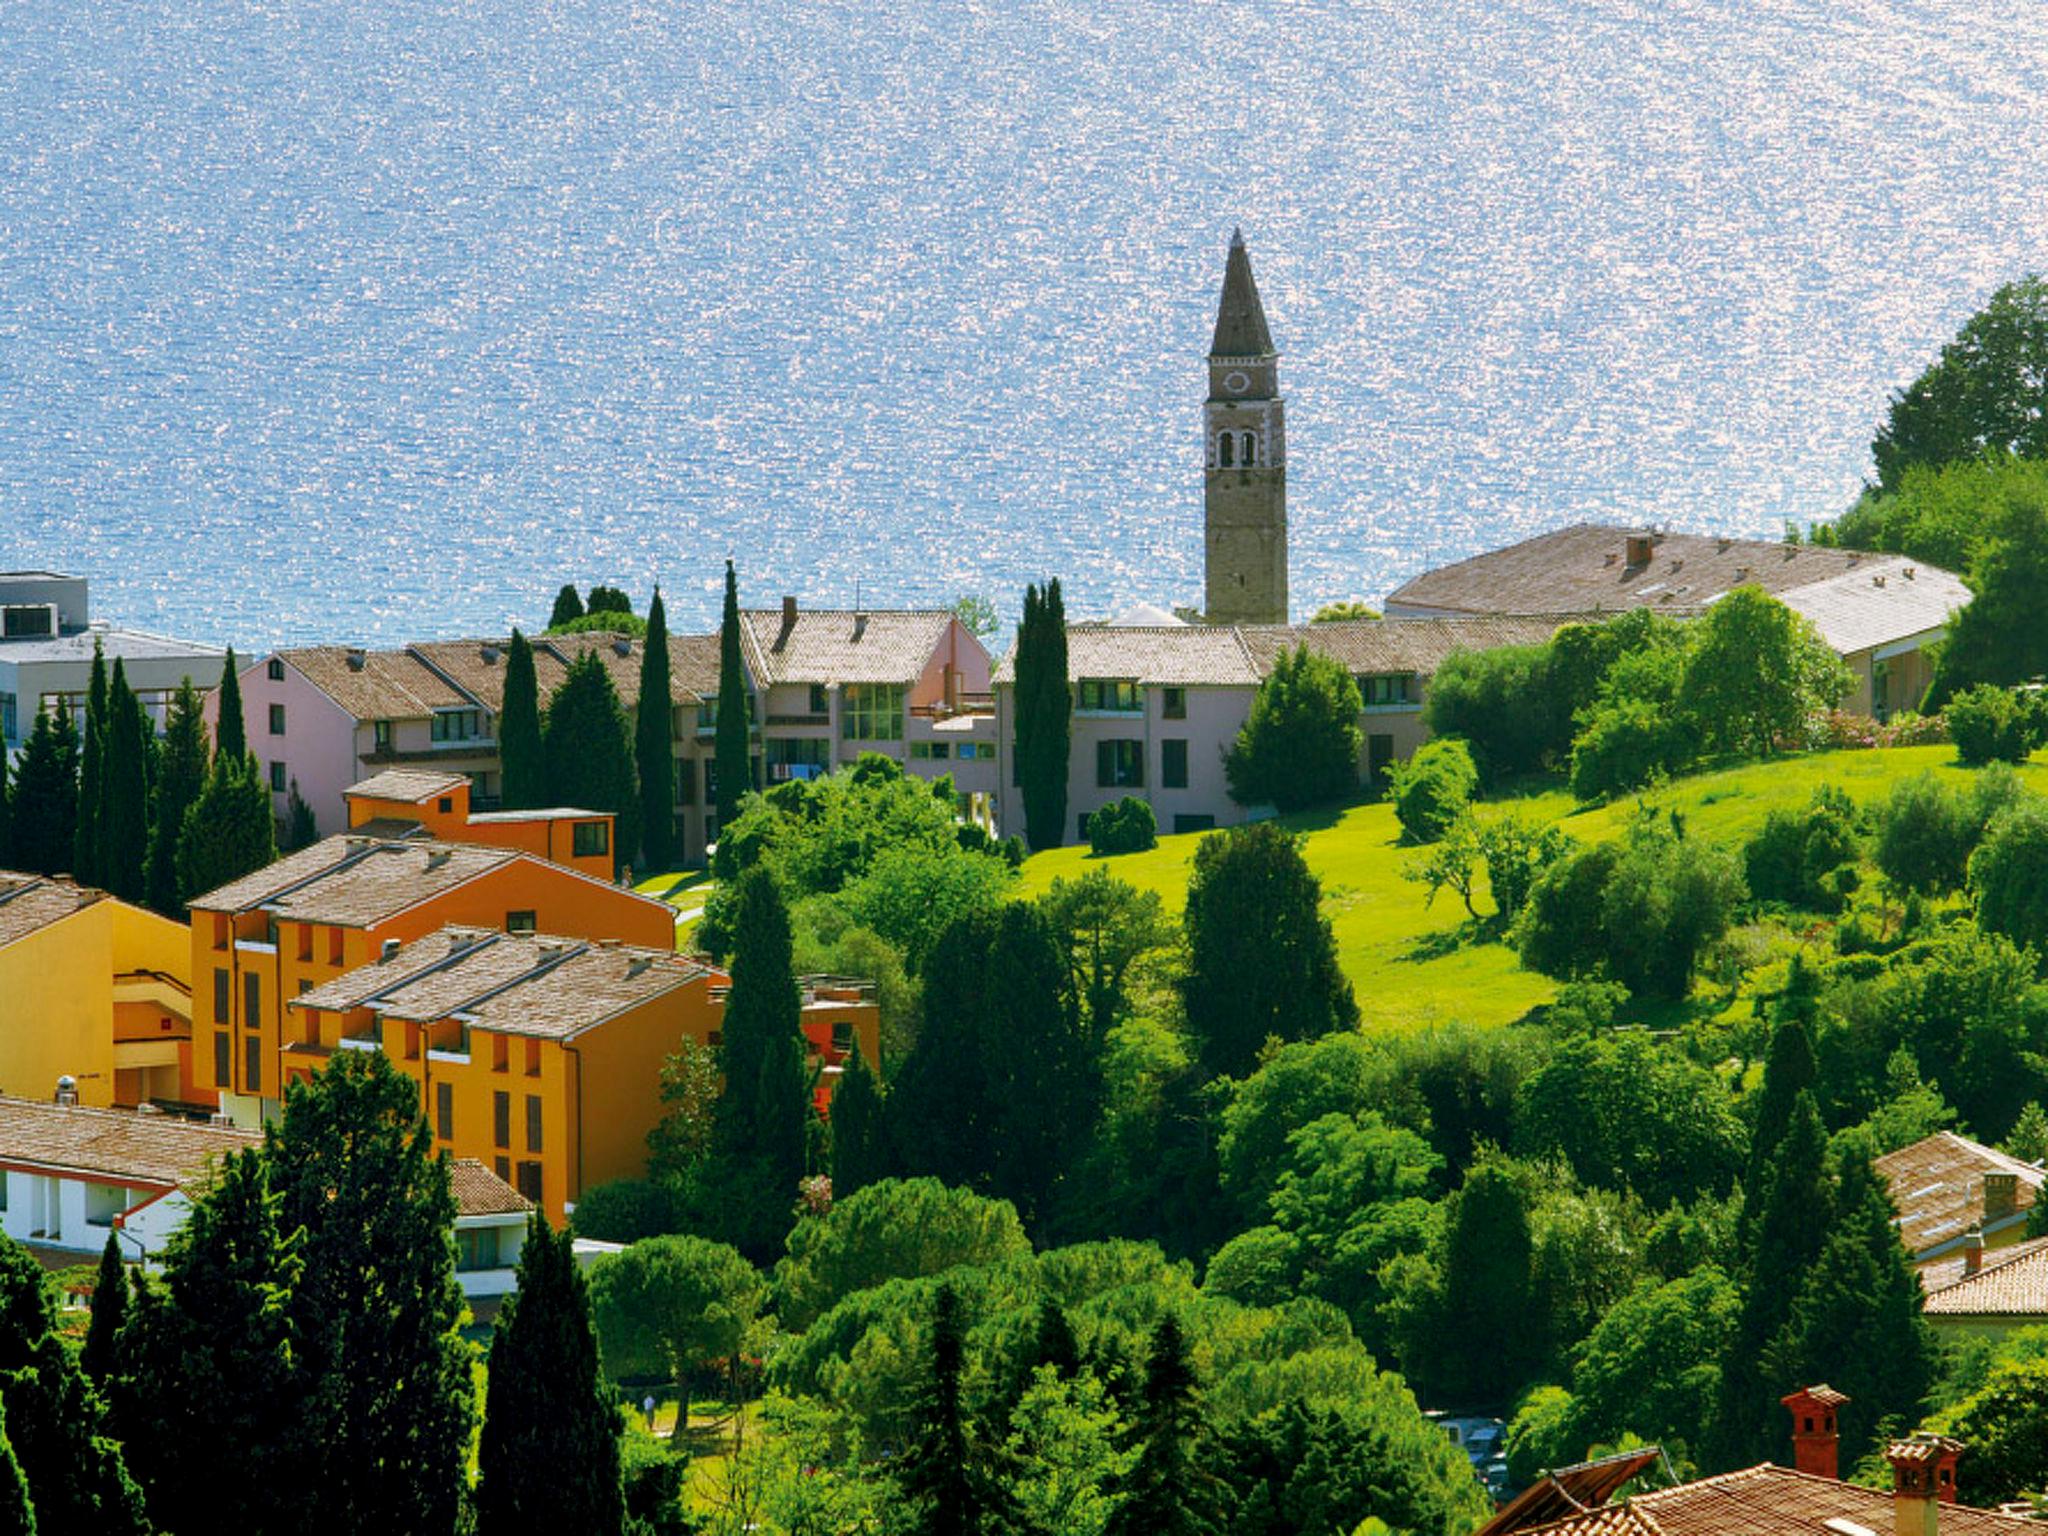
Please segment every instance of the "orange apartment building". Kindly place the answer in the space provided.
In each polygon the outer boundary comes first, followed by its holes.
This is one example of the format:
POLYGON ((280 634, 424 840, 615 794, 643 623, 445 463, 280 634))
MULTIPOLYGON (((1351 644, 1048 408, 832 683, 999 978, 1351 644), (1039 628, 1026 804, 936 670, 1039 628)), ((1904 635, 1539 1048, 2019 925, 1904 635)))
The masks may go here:
MULTIPOLYGON (((284 1074, 304 1077, 337 1050, 382 1049, 417 1085, 438 1148, 485 1164, 560 1223, 586 1187, 645 1174, 647 1133, 660 1121, 660 1067, 684 1039, 717 1045, 729 980, 723 972, 671 948, 452 924, 290 999, 284 1074)), ((852 1048, 878 1061, 878 1013, 870 986, 828 978, 806 984, 802 1021, 820 1083, 820 1110, 852 1048)))
POLYGON ((539 932, 627 943, 666 953, 674 949, 674 913, 664 904, 518 848, 357 834, 335 835, 191 902, 188 971, 193 981, 193 1046, 203 1087, 219 1091, 221 1111, 235 1124, 253 1129, 277 1111, 288 1064, 318 1061, 326 1050, 287 1003, 451 924, 517 935, 539 932))
POLYGON ((612 814, 567 808, 477 813, 470 810, 471 780, 467 774, 431 769, 390 769, 344 791, 350 832, 383 837, 419 837, 520 849, 607 882, 613 875, 612 814))

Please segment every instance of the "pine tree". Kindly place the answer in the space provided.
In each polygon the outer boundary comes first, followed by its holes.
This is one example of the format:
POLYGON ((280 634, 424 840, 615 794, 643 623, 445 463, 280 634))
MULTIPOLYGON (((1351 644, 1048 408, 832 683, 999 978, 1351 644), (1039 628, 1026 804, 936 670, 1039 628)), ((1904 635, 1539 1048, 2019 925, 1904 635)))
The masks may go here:
POLYGON ((833 1200, 842 1200, 863 1187, 891 1174, 884 1123, 885 1112, 882 1091, 866 1060, 865 1053, 855 1045, 830 1103, 833 1200))
POLYGON ((585 606, 573 583, 563 585, 556 596, 548 623, 550 631, 584 616, 585 606))
POLYGON ((276 857, 276 829, 268 791, 261 781, 255 758, 246 755, 239 759, 216 755, 198 798, 188 808, 181 825, 178 852, 179 882, 188 900, 271 864, 276 857))
POLYGON ((179 884, 178 848, 185 815, 204 788, 209 764, 202 699, 188 677, 182 681, 169 707, 152 801, 149 849, 146 858, 146 890, 148 906, 162 915, 181 921, 185 915, 184 898, 189 892, 179 884))
POLYGON ((934 1296, 930 1370, 918 1404, 916 1433, 897 1465, 896 1484, 909 1514, 905 1529, 913 1536, 993 1536, 1004 1529, 1004 1499, 986 1467, 986 1454, 971 1426, 963 1397, 964 1331, 957 1294, 950 1284, 940 1284, 934 1296))
POLYGON ((1095 1089, 1100 1080, 1097 1056, 1068 993, 1066 965, 1042 906, 1014 901, 999 908, 993 945, 987 953, 988 1042, 1005 1042, 989 1059, 992 1079, 989 1154, 992 1192, 1011 1201, 1030 1230, 1041 1230, 1068 1169, 1092 1141, 1095 1125, 1095 1089))
POLYGON ((490 1342, 487 1399, 480 1444, 476 1523, 480 1531, 618 1532, 623 1520, 620 1444, 622 1424, 603 1374, 584 1281, 567 1229, 557 1235, 536 1211, 521 1251, 516 1288, 501 1310, 490 1342))
POLYGON ((18 765, 11 802, 12 858, 21 871, 55 875, 71 868, 73 858, 77 792, 77 742, 68 708, 61 698, 55 711, 38 714, 18 765))
POLYGON ((97 886, 103 883, 105 790, 103 778, 108 726, 109 692, 108 676, 102 645, 96 637, 84 718, 70 871, 81 884, 97 886))
POLYGON ((26 1480, 6 1433, 4 1403, 0 1401, 0 1530, 15 1532, 19 1536, 36 1536, 37 1523, 26 1480))
POLYGON ((139 903, 145 895, 149 828, 149 774, 151 743, 147 717, 127 682, 123 661, 117 659, 113 667, 101 771, 102 781, 100 828, 101 869, 98 883, 123 900, 139 903))
POLYGON ((638 841, 639 807, 628 724, 614 685, 594 651, 578 656, 554 695, 547 713, 543 738, 548 798, 553 805, 612 813, 614 820, 614 868, 626 863, 638 841))
POLYGON ((720 638, 720 673, 713 766, 716 783, 715 808, 720 829, 730 824, 745 794, 752 788, 750 713, 742 651, 736 573, 733 563, 728 559, 720 638))
POLYGON ((280 1228, 280 1202, 262 1155, 233 1153, 166 1249, 162 1282, 138 1288, 119 1339, 120 1370, 108 1386, 117 1428, 155 1523, 170 1536, 192 1536, 217 1530, 260 1531, 296 1529, 303 1490, 296 1477, 310 1429, 303 1418, 293 1368, 291 1299, 302 1272, 300 1235, 280 1228), (235 1446, 238 1476, 223 1479, 211 1460, 190 1455, 193 1445, 235 1446))
POLYGON ((1211 1536, 1221 1530, 1219 1481, 1208 1469, 1209 1458, 1202 1452, 1205 1429, 1186 1341, 1177 1320, 1168 1313, 1155 1330, 1143 1391, 1136 1417, 1140 1446, 1139 1458, 1125 1484, 1124 1497, 1106 1527, 1106 1536, 1211 1536))
POLYGON ((81 1367, 95 1384, 104 1387, 117 1368, 117 1338, 127 1312, 128 1284, 126 1269, 121 1259, 116 1234, 110 1231, 100 1262, 93 1294, 88 1332, 80 1356, 81 1367))
POLYGON ((239 762, 248 753, 247 734, 235 654, 231 645, 226 651, 221 682, 219 686, 215 734, 215 756, 239 762))
MULTIPOLYGON (((502 704, 498 724, 502 774, 501 799, 505 810, 530 810, 546 805, 547 783, 534 656, 530 642, 515 627, 507 649, 502 704)), ((573 598, 574 587, 567 587, 564 592, 573 598)))
POLYGON ((470 1351, 457 1330, 464 1306, 454 1270, 453 1224, 456 1211, 448 1160, 434 1153, 415 1085, 381 1052, 344 1052, 334 1057, 310 1084, 289 1089, 282 1120, 270 1127, 264 1153, 280 1196, 279 1226, 304 1231, 304 1272, 289 1301, 302 1397, 312 1431, 300 1439, 301 1488, 318 1488, 319 1498, 306 1501, 294 1528, 310 1536, 374 1531, 452 1533, 464 1509, 466 1451, 473 1420, 470 1351))
POLYGON ((1071 697, 1063 600, 1057 577, 1041 588, 1028 585, 1015 650, 1016 752, 1028 840, 1034 851, 1058 846, 1065 841, 1071 728, 1071 697))
POLYGON ((650 605, 644 639, 635 720, 635 755, 640 794, 642 868, 649 873, 667 869, 675 863, 675 766, 672 743, 674 706, 671 694, 671 667, 663 601, 657 586, 650 605))

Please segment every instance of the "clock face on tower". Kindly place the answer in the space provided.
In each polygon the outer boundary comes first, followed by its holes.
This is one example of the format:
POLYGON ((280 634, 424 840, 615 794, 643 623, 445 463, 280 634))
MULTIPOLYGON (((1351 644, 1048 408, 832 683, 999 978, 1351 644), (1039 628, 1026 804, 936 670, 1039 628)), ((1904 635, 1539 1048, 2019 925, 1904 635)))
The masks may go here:
POLYGON ((1223 382, 1227 390, 1234 394, 1241 394, 1248 388, 1249 382, 1248 376, 1240 371, 1232 371, 1225 376, 1223 382))

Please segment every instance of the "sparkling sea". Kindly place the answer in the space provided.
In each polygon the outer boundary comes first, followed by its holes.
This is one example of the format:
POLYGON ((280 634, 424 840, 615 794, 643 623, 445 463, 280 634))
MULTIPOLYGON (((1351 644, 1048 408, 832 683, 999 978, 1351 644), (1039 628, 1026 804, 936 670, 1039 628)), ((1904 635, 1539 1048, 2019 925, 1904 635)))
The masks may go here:
POLYGON ((237 645, 467 634, 541 620, 561 580, 666 588, 673 626, 709 623, 723 557, 737 557, 747 600, 897 605, 990 593, 1010 623, 1025 580, 1062 575, 1072 612, 1199 598, 1201 365, 1231 227, 1249 238, 1289 394, 1294 606, 1382 594, 1421 567, 1541 528, 1588 517, 1760 533, 1840 512, 1859 488, 1883 403, 1999 283, 2048 263, 2048 6, 1940 0, 1439 0, 1435 3, 884 0, 576 0, 0 0, 0 568, 48 564, 89 574, 101 616, 237 645))

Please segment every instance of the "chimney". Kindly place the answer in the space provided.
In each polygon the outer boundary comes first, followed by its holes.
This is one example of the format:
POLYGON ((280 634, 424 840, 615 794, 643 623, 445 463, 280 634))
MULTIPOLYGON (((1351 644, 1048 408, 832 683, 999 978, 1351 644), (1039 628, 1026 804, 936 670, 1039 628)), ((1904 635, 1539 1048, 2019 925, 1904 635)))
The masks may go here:
POLYGON ((491 643, 485 643, 481 648, 480 654, 482 663, 487 666, 495 664, 500 654, 498 646, 491 643))
POLYGON ((1629 534, 1626 539, 1625 545, 1627 566, 1631 568, 1640 568, 1648 565, 1653 557, 1654 539, 1650 534, 1629 534))
POLYGON ((1909 581, 1916 579, 1916 567, 1909 565, 1903 568, 1902 574, 1904 578, 1909 581))
POLYGON ((793 633, 798 617, 798 599, 793 595, 785 595, 782 599, 780 631, 773 648, 779 652, 793 633))
POLYGON ((76 1078, 69 1074, 62 1074, 57 1080, 53 1102, 59 1106, 74 1107, 79 1103, 76 1078))
POLYGON ((1982 1182, 1983 1221, 1986 1225, 2012 1216, 2017 1211, 2017 1195, 2018 1175, 2010 1171, 1985 1172, 1982 1182))
POLYGON ((1981 1229, 1973 1224, 1966 1234, 1963 1243, 1964 1276, 1976 1275, 1981 1270, 1984 1252, 1984 1243, 1981 1229))
POLYGON ((1795 1469, 1803 1474, 1834 1480, 1839 1478, 1837 1409, 1849 1399, 1824 1383, 1803 1388, 1780 1399, 1792 1417, 1791 1431, 1795 1469))
POLYGON ((362 647, 348 647, 345 653, 346 664, 351 671, 362 672, 366 664, 366 653, 362 647))
POLYGON ((1937 1536, 1939 1504, 1955 1502, 1955 1463, 1963 1448, 1960 1442, 1932 1434, 1918 1433, 1907 1439, 1890 1443, 1885 1451, 1894 1473, 1895 1536, 1937 1536))
POLYGON ((395 938, 388 938, 382 941, 380 952, 380 963, 389 961, 397 957, 401 947, 401 941, 395 938))

